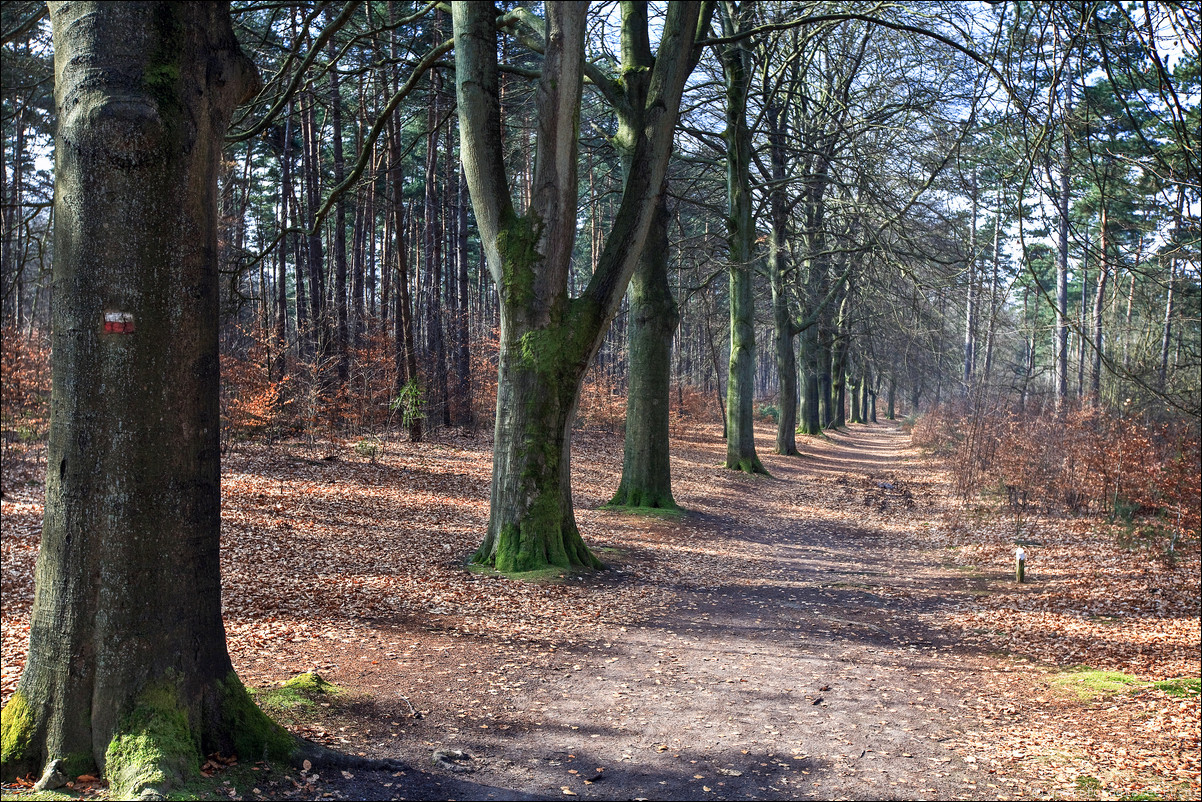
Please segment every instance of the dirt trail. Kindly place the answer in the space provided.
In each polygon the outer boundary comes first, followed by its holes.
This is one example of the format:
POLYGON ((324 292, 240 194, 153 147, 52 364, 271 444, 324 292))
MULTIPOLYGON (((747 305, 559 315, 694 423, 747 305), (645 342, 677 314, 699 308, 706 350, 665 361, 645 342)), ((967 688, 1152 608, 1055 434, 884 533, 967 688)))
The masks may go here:
MULTIPOLYGON (((817 445, 806 458, 766 457, 772 479, 724 472, 714 464, 722 455, 712 440, 687 442, 676 457, 678 500, 689 512, 681 522, 652 522, 645 536, 651 548, 629 548, 610 561, 618 570, 591 580, 596 594, 625 581, 642 560, 676 560, 679 569, 668 582, 674 601, 647 621, 626 627, 600 624, 575 647, 548 648, 524 664, 489 648, 488 641, 451 643, 427 669, 457 664, 461 671, 440 699, 436 690, 422 697, 433 712, 406 727, 405 738, 385 753, 408 760, 416 770, 401 778, 361 778, 331 791, 346 796, 371 796, 370 784, 392 780, 400 795, 507 799, 556 797, 686 799, 995 797, 1004 793, 984 767, 966 761, 961 738, 973 719, 961 708, 975 689, 979 662, 926 623, 964 584, 955 572, 928 565, 926 558, 881 526, 897 516, 906 527, 925 490, 902 462, 908 439, 892 426, 861 427, 817 445), (458 749, 471 755, 463 775, 428 769, 435 749, 458 749)), ((360 708, 365 731, 373 718, 404 716, 406 709, 383 702, 360 708)))
MULTIPOLYGON (((247 444, 227 456, 223 485, 223 580, 231 655, 243 681, 262 689, 312 668, 352 692, 312 711, 273 711, 292 730, 349 753, 400 760, 410 768, 397 773, 247 769, 225 781, 230 799, 527 799, 572 796, 601 799, 1002 798, 1033 795, 1021 777, 1002 777, 1021 758, 986 748, 1008 701, 986 698, 1000 686, 1017 698, 1026 686, 1014 662, 953 639, 947 617, 988 583, 1007 580, 937 564, 944 550, 930 547, 922 533, 938 521, 945 499, 940 477, 928 476, 898 427, 883 423, 803 441, 804 458, 760 454, 773 477, 750 477, 720 468, 725 451, 717 428, 704 425, 673 439, 674 489, 684 516, 664 520, 601 510, 618 481, 622 442, 612 435, 578 435, 574 453, 574 484, 581 530, 612 570, 542 586, 468 573, 462 565, 486 524, 489 445, 483 438, 393 445, 377 459, 360 456, 352 443, 329 444, 327 457, 302 444, 247 444), (436 753, 465 756, 434 763, 436 753)), ((24 477, 5 507, 4 687, 7 694, 23 663, 41 504, 40 474, 24 477)), ((761 448, 772 442, 770 429, 756 431, 761 448)))

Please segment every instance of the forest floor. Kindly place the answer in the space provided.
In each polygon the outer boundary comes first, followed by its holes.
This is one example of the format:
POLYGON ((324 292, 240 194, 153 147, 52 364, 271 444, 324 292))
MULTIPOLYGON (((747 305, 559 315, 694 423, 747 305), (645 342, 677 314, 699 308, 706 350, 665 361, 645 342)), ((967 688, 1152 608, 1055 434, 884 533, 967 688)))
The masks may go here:
MULTIPOLYGON (((621 466, 621 438, 581 431, 575 439, 573 473, 580 529, 611 570, 532 583, 470 572, 464 565, 486 526, 491 444, 485 438, 446 433, 432 443, 317 442, 246 444, 231 448, 224 459, 223 564, 227 628, 232 657, 243 682, 263 690, 310 670, 345 689, 314 703, 271 711, 298 734, 351 753, 400 760, 404 772, 300 770, 213 759, 207 765, 216 793, 234 799, 612 799, 977 798, 1150 799, 1199 797, 1199 561, 1196 541, 1174 555, 1123 548, 1097 520, 1013 514, 989 500, 966 505, 950 497, 942 467, 913 449, 897 425, 882 423, 802 441, 802 459, 760 454, 772 478, 724 471, 720 430, 698 425, 673 440, 674 487, 682 516, 651 517, 604 510, 621 466), (1014 541, 1026 543, 1029 582, 1013 582, 1014 541)), ((42 494, 38 454, 9 452, 3 468, 3 698, 8 699, 24 663, 42 494)), ((84 780, 75 791, 103 797, 103 784, 84 780)), ((773 442, 769 426, 757 431, 761 447, 773 442)), ((4 786, 5 798, 26 796, 20 786, 4 786)))

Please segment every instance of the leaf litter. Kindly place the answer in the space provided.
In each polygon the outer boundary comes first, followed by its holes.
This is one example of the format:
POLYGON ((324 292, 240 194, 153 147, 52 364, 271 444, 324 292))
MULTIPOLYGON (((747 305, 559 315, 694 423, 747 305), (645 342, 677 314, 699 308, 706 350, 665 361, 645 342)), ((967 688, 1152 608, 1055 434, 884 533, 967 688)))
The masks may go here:
MULTIPOLYGON (((1198 558, 1187 552, 1173 563, 1120 548, 1087 519, 1027 516, 1018 524, 998 511, 953 501, 942 466, 906 447, 895 427, 864 426, 803 443, 804 459, 766 456, 774 480, 721 471, 721 443, 712 427, 695 427, 673 442, 674 490, 686 514, 675 521, 603 510, 622 464, 620 437, 578 431, 573 453, 577 516, 587 541, 614 570, 532 583, 472 572, 464 567, 486 526, 491 444, 485 437, 447 431, 434 443, 391 442, 369 461, 349 441, 249 443, 233 447, 223 461, 222 569, 229 652, 244 683, 265 689, 311 669, 352 690, 352 697, 283 721, 299 734, 355 754, 406 758, 416 767, 405 776, 328 773, 262 782, 248 798, 313 798, 315 791, 338 795, 467 794, 462 778, 429 766, 431 751, 451 748, 471 756, 473 788, 520 788, 543 795, 683 797, 700 793, 743 798, 857 795, 1100 798, 1142 793, 1185 798, 1198 796, 1198 697, 1175 697, 1149 681, 1199 676, 1198 558), (1084 697, 1064 692, 1063 674, 1075 664, 1127 673, 1131 689, 1084 697), (1015 534, 1028 544, 1028 584, 1012 582, 1015 534)), ((40 519, 44 454, 33 447, 3 468, 3 699, 8 700, 24 665, 40 519)))

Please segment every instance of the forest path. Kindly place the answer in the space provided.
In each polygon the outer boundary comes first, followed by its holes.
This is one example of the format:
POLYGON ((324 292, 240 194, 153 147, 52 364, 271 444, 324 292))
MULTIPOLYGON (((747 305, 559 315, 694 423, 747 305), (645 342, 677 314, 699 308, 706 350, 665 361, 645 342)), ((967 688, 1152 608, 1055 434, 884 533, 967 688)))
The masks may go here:
MULTIPOLYGON (((541 584, 483 576, 463 568, 487 521, 489 441, 448 433, 432 444, 391 443, 370 458, 354 442, 243 444, 226 455, 223 482, 223 576, 227 631, 234 664, 246 684, 266 689, 301 671, 316 670, 350 692, 309 710, 273 710, 273 714, 299 734, 354 754, 397 759, 411 767, 404 772, 264 772, 247 767, 228 775, 230 797, 289 799, 595 798, 599 799, 988 798, 1030 795, 997 775, 1009 762, 982 746, 1000 712, 998 700, 985 700, 1000 676, 1021 679, 1012 662, 953 639, 946 618, 989 583, 1007 580, 931 563, 945 552, 922 541, 943 511, 946 479, 931 473, 895 424, 884 423, 802 440, 800 458, 760 453, 771 479, 723 470, 724 446, 717 426, 697 425, 673 439, 673 473, 680 518, 655 518, 604 510, 621 466, 621 438, 580 432, 574 444, 574 482, 581 532, 613 570, 541 584), (467 756, 436 764, 431 757, 448 749, 467 756)), ((23 663, 41 507, 39 465, 21 473, 8 464, 4 512, 4 695, 9 694, 23 663)), ((769 425, 756 430, 761 449, 773 442, 769 425)))
MULTIPOLYGON (((687 512, 682 520, 657 520, 582 508, 582 530, 609 532, 616 551, 600 543, 600 551, 616 570, 584 580, 584 602, 636 586, 654 600, 644 621, 603 620, 568 632, 568 641, 530 648, 523 659, 508 651, 491 651, 489 638, 448 641, 445 651, 424 666, 431 676, 448 676, 445 697, 422 695, 431 712, 385 753, 407 760, 418 770, 393 780, 407 798, 549 798, 570 795, 600 799, 991 798, 1006 794, 970 753, 968 701, 977 695, 980 659, 946 638, 929 620, 968 590, 962 573, 932 565, 906 535, 933 509, 933 484, 909 464, 908 438, 893 424, 863 426, 805 443, 802 459, 763 455, 773 478, 746 476, 719 468, 723 449, 714 432, 679 440, 673 459, 678 501, 687 512), (431 750, 462 750, 472 773, 453 775, 428 769, 431 750)), ((362 731, 371 730, 370 719, 404 716, 404 707, 363 705, 362 731)), ((369 796, 363 775, 334 793, 369 796)), ((396 676, 397 685, 413 685, 413 676, 396 676)), ((583 465, 584 487, 596 466, 583 465)))

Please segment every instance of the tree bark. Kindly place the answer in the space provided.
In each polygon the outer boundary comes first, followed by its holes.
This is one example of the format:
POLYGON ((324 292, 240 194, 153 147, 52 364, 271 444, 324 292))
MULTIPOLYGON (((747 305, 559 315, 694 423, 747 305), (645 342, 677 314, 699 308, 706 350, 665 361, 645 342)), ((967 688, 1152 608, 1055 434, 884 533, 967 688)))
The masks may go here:
POLYGON ((455 336, 455 394, 459 400, 459 411, 458 424, 469 427, 474 426, 470 347, 470 337, 468 253, 467 249, 468 237, 467 207, 468 201, 466 185, 461 169, 456 171, 456 239, 457 243, 456 272, 452 284, 452 293, 457 296, 456 314, 454 322, 455 336))
MULTIPOLYGON (((448 391, 445 336, 442 309, 442 299, 444 256, 443 249, 445 221, 444 208, 438 184, 438 126, 441 116, 442 80, 439 70, 432 70, 430 78, 425 170, 423 259, 425 291, 425 356, 426 378, 432 395, 428 404, 430 416, 443 426, 449 425, 448 391)), ((436 36, 441 38, 442 12, 436 12, 435 25, 436 36)))
POLYGON ((302 109, 302 168, 305 197, 306 227, 308 228, 306 260, 313 354, 315 354, 314 379, 318 386, 317 403, 326 400, 328 388, 325 379, 329 367, 326 363, 329 353, 330 340, 326 306, 326 285, 323 244, 316 217, 317 211, 321 204, 319 175, 320 163, 315 109, 316 101, 311 95, 302 109))
POLYGON ((283 145, 280 157, 281 170, 280 219, 281 236, 278 251, 278 270, 276 278, 276 307, 275 334, 277 357, 277 367, 275 371, 276 378, 283 378, 287 368, 287 323, 288 315, 287 292, 287 277, 289 246, 291 235, 286 233, 289 226, 289 202, 291 195, 291 161, 292 118, 290 107, 283 126, 283 145))
POLYGON ((611 505, 641 508, 676 509, 672 494, 669 448, 669 413, 672 339, 679 319, 679 312, 668 281, 668 213, 665 199, 661 196, 642 257, 630 284, 629 378, 622 478, 611 505))
POLYGON ((249 699, 230 666, 222 620, 219 555, 220 483, 218 384, 218 288, 216 182, 223 136, 233 107, 257 90, 258 73, 237 47, 225 3, 125 3, 52 3, 57 107, 52 413, 46 500, 27 665, 3 715, 3 768, 7 778, 61 759, 69 777, 100 767, 115 798, 133 798, 144 791, 161 792, 198 768, 200 755, 213 751, 287 759, 297 741, 267 720, 249 699))
POLYGON ((794 346, 794 336, 798 333, 789 306, 786 288, 788 213, 785 182, 787 175, 787 157, 785 141, 784 112, 773 100, 768 106, 766 116, 770 149, 771 177, 774 184, 770 194, 771 231, 769 242, 768 267, 772 300, 776 364, 779 383, 779 397, 776 442, 776 453, 791 456, 799 455, 796 442, 798 400, 798 368, 794 346))
POLYGON ((816 435, 821 434, 823 423, 820 406, 819 367, 817 361, 819 356, 818 339, 818 325, 812 324, 801 331, 800 344, 802 371, 802 392, 800 433, 808 435, 816 435))
POLYGON ((965 304, 965 325, 963 375, 963 393, 966 398, 970 397, 976 355, 977 301, 976 295, 977 283, 977 233, 978 193, 977 176, 974 168, 971 186, 969 256, 967 268, 967 286, 965 304))
MULTIPOLYGON (((1070 193, 1071 145, 1070 118, 1072 99, 1072 74, 1069 68, 1065 89, 1062 126, 1062 151, 1061 156, 1059 196, 1057 200, 1058 222, 1055 311, 1056 315, 1054 347, 1055 364, 1054 381, 1055 402, 1057 410, 1062 410, 1067 401, 1068 391, 1068 319, 1067 314, 1068 278, 1069 206, 1070 193)), ((1070 59, 1066 56, 1066 68, 1070 67, 1070 59)))
POLYGON ((1092 332, 1093 352, 1091 362, 1091 386, 1090 393, 1091 403, 1095 406, 1100 405, 1103 346, 1103 317, 1106 291, 1109 274, 1107 209, 1102 206, 1099 229, 1099 269, 1092 311, 1092 332))
MULTIPOLYGON (((670 286, 668 271, 669 243, 665 182, 648 234, 647 244, 634 274, 628 296, 630 321, 627 405, 622 478, 611 505, 619 506, 676 509, 672 493, 669 446, 671 359, 673 338, 681 316, 670 286)), ((640 130, 646 125, 645 103, 654 62, 647 34, 646 3, 626 3, 621 10, 624 15, 622 54, 626 77, 624 102, 618 104, 619 133, 616 139, 621 153, 625 178, 628 182, 640 130)), ((590 171, 590 197, 594 213, 590 243, 595 265, 601 245, 590 171)), ((700 54, 700 49, 694 48, 690 72, 700 54)))
MULTIPOLYGON (((394 333, 396 352, 396 373, 395 390, 398 398, 410 382, 413 388, 420 387, 417 365, 416 346, 410 289, 403 194, 404 190, 400 126, 395 119, 389 121, 388 144, 389 176, 392 192, 394 266, 386 265, 384 271, 396 270, 394 333)), ((411 442, 421 442, 423 438, 423 424, 421 415, 415 414, 409 418, 409 436, 411 442)), ((391 45, 393 59, 399 58, 399 50, 394 31, 391 45)), ((389 20, 395 19, 395 4, 390 2, 388 8, 389 20)), ((399 87, 395 73, 393 79, 394 93, 399 87)), ((382 301, 387 304, 387 284, 382 301)))

